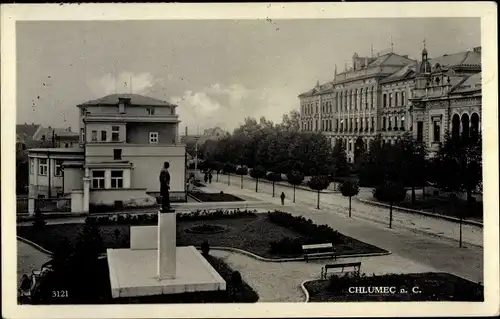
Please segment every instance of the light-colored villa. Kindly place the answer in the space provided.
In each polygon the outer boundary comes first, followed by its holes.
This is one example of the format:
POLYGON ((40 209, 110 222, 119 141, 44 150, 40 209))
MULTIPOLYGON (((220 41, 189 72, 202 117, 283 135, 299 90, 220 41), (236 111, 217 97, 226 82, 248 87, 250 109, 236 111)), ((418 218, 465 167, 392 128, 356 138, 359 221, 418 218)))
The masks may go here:
POLYGON ((89 205, 141 206, 154 205, 155 196, 159 194, 159 173, 165 160, 170 163, 171 186, 170 195, 172 201, 185 201, 185 164, 186 158, 185 145, 180 143, 178 132, 179 119, 176 113, 176 105, 137 94, 113 94, 77 105, 80 110, 80 145, 76 148, 31 149, 29 153, 30 161, 29 211, 34 212, 34 199, 58 196, 71 199, 71 212, 89 212, 89 205))

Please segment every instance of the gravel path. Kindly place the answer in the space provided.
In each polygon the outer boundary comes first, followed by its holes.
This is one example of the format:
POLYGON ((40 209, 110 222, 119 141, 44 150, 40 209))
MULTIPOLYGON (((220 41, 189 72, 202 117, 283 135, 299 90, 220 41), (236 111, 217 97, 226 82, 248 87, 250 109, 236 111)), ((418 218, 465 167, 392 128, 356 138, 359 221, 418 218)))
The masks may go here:
MULTIPOLYGON (((320 279, 320 274, 322 265, 334 262, 330 260, 315 260, 308 263, 304 262, 263 262, 242 254, 238 253, 219 250, 211 250, 211 254, 216 257, 221 258, 235 270, 239 271, 244 279, 259 295, 259 302, 305 302, 305 296, 300 286, 305 280, 309 280, 320 279)), ((356 258, 349 258, 348 262, 361 261, 362 265, 361 271, 369 275, 373 274, 402 273, 436 272, 437 270, 431 267, 394 255, 387 255, 387 256, 356 258)))

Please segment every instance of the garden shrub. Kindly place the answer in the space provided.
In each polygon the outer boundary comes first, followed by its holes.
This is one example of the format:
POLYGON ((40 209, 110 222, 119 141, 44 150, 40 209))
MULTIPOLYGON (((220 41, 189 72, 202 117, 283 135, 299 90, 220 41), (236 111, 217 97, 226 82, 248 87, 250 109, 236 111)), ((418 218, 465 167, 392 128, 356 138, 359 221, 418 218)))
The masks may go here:
POLYGON ((306 237, 311 239, 307 241, 314 241, 314 243, 324 243, 341 244, 342 240, 340 234, 327 225, 315 225, 312 221, 301 216, 293 216, 289 213, 277 211, 267 213, 268 220, 280 226, 291 229, 306 237))
POLYGON ((205 258, 206 257, 209 255, 210 247, 208 241, 204 241, 201 245, 201 248, 202 254, 205 258))
POLYGON ((282 180, 281 175, 281 174, 273 172, 270 172, 266 174, 266 179, 267 179, 272 182, 278 182, 282 180))

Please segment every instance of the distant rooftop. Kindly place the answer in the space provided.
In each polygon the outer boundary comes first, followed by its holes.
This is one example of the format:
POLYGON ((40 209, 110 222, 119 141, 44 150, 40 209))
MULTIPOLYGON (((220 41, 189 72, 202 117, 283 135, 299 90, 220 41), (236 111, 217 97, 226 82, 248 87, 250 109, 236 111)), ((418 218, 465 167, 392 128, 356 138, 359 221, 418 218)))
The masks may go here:
POLYGON ((32 138, 38 129, 39 129, 40 126, 41 125, 32 123, 33 124, 28 124, 24 123, 26 124, 17 124, 16 127, 16 134, 19 135, 23 135, 23 136, 32 138))
POLYGON ((48 153, 46 152, 55 153, 84 153, 84 148, 74 147, 76 148, 39 148, 29 149, 29 152, 48 153))
POLYGON ((176 106, 175 104, 145 96, 136 94, 111 94, 98 99, 94 100, 87 101, 78 105, 78 107, 96 105, 94 106, 103 105, 116 105, 119 103, 119 99, 130 99, 130 105, 134 106, 176 106))

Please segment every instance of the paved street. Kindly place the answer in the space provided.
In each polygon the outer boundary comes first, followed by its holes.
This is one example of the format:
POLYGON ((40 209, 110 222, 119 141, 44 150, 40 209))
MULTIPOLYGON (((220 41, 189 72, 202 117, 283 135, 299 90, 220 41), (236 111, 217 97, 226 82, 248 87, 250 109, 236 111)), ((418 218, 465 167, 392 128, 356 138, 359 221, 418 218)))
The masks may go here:
MULTIPOLYGON (((416 232, 420 232, 434 236, 443 237, 449 239, 458 240, 459 236, 459 224, 447 220, 399 211, 393 209, 393 228, 406 228, 416 232)), ((352 218, 365 220, 385 226, 389 226, 389 209, 359 202, 352 198, 352 218)), ((349 200, 339 193, 320 194, 320 210, 343 215, 348 215, 349 200)), ((483 231, 481 227, 470 225, 463 225, 463 242, 471 245, 483 247, 483 231)), ((259 194, 272 195, 272 184, 261 182, 258 183, 259 193, 255 193, 255 180, 245 180, 243 184, 245 190, 251 191, 242 193, 246 196, 260 196, 259 194)), ((317 193, 300 189, 296 189, 296 204, 312 208, 315 208, 317 203, 317 193)), ((289 203, 293 198, 293 189, 285 186, 275 185, 275 198, 272 199, 274 203, 279 204, 279 196, 283 191, 286 196, 286 202, 289 203)), ((232 177, 231 189, 240 189, 240 180, 232 177)), ((360 196, 367 196, 363 193, 372 192, 368 189, 362 187, 360 196)), ((223 190, 228 187, 227 183, 218 183, 220 189, 223 190)), ((227 193, 232 193, 228 189, 227 193)))
MULTIPOLYGON (((299 215, 309 218, 318 224, 327 224, 344 234, 388 250, 396 256, 446 272, 451 273, 476 282, 483 281, 483 248, 479 245, 470 245, 466 248, 459 248, 456 240, 436 235, 432 231, 447 234, 446 230, 440 230, 439 227, 458 227, 453 222, 401 213, 394 213, 395 221, 391 230, 386 223, 376 219, 377 214, 382 214, 379 210, 386 211, 377 207, 358 204, 353 212, 353 218, 348 218, 345 205, 338 203, 322 204, 320 210, 315 209, 314 194, 306 191, 297 191, 297 204, 287 201, 284 210, 295 215, 299 215), (417 219, 422 220, 433 228, 423 231, 418 228, 417 219), (411 228, 404 224, 407 220, 415 221, 411 228), (360 209, 368 210, 361 213, 360 209), (370 216, 372 210, 375 214, 370 216)), ((211 184, 224 191, 235 195, 244 194, 272 203, 274 207, 280 207, 280 199, 270 197, 270 188, 263 184, 258 193, 254 190, 244 189, 219 183, 211 184)), ((474 241, 475 236, 479 236, 481 229, 475 229, 471 226, 466 226, 463 231, 473 230, 468 236, 469 241, 474 241)), ((340 196, 333 199, 348 205, 348 200, 340 196)))

